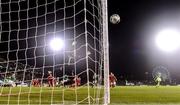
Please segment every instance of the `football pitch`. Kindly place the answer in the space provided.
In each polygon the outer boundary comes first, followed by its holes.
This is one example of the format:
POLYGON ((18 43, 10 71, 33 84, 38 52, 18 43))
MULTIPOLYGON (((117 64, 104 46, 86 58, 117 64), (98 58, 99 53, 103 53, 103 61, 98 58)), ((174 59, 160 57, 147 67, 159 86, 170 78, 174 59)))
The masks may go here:
MULTIPOLYGON (((6 87, 1 87, 0 104, 29 104, 36 104, 34 105, 41 104, 48 104, 46 105, 54 104, 59 105, 57 104, 62 104, 63 100, 65 104, 69 105, 70 104, 75 104, 76 100, 79 102, 82 101, 81 104, 87 104, 87 100, 81 101, 88 96, 87 87, 83 87, 75 90, 74 88, 63 88, 65 89, 58 87, 53 88, 45 87, 30 87, 32 88, 26 87, 12 87, 14 88, 6 87)), ((180 105, 180 86, 161 86, 157 88, 154 86, 117 86, 119 87, 111 88, 111 105, 180 105)), ((100 97, 104 96, 103 95, 103 91, 102 88, 99 92, 99 90, 95 88, 90 88, 90 96, 95 97, 94 93, 99 93, 100 97)), ((99 99, 98 102, 102 104, 102 99, 99 99)), ((91 102, 94 103, 92 98, 91 102)))

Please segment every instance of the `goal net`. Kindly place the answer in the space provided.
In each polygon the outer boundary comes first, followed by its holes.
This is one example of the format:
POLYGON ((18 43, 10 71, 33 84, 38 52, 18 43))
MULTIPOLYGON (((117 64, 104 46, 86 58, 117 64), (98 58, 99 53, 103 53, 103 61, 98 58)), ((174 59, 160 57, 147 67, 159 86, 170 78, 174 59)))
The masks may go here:
POLYGON ((108 79, 109 69, 108 58, 107 13, 107 0, 0 0, 0 104, 103 104, 107 104, 109 101, 109 84, 108 79))

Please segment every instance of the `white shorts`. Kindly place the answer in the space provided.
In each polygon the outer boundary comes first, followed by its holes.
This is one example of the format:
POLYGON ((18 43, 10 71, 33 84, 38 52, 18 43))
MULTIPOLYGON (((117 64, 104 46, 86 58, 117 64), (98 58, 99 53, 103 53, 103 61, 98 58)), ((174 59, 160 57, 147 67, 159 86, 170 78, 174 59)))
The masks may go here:
POLYGON ((111 82, 111 85, 116 85, 116 82, 111 82))

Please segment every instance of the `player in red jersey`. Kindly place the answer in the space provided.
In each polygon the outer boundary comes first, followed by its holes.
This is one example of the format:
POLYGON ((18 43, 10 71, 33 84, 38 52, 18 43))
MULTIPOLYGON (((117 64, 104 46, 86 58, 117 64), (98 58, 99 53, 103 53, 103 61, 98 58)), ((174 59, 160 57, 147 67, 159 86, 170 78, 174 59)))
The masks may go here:
POLYGON ((76 79, 77 86, 80 86, 81 84, 81 78, 79 76, 77 80, 76 79))
POLYGON ((75 75, 74 80, 73 78, 74 84, 73 83, 72 87, 79 86, 81 85, 81 78, 77 76, 79 75, 75 75))
POLYGON ((33 79, 32 81, 32 85, 35 87, 39 87, 40 85, 39 80, 37 79, 33 79))
POLYGON ((49 76, 47 78, 49 86, 50 87, 54 87, 55 85, 55 79, 52 74, 53 73, 49 73, 49 76))
POLYGON ((33 86, 35 86, 35 79, 32 79, 31 84, 33 86))
POLYGON ((111 72, 109 76, 110 87, 115 87, 116 85, 117 77, 116 79, 115 75, 111 72))

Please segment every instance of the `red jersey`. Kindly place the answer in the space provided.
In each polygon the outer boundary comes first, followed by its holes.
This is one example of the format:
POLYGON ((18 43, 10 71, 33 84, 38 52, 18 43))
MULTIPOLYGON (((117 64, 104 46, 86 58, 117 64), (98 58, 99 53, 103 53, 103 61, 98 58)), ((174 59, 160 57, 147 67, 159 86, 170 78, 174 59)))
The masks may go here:
POLYGON ((54 79, 55 78, 51 75, 49 76, 48 77, 48 81, 50 81, 54 79))
POLYGON ((51 75, 50 75, 47 77, 48 81, 49 87, 54 87, 55 85, 55 78, 51 75))
POLYGON ((32 85, 35 86, 39 86, 39 80, 37 79, 33 79, 32 81, 32 85))
POLYGON ((116 77, 114 75, 110 75, 109 78, 110 82, 115 82, 116 81, 116 77))
POLYGON ((79 78, 74 78, 74 80, 77 86, 79 86, 81 82, 81 79, 79 78))

